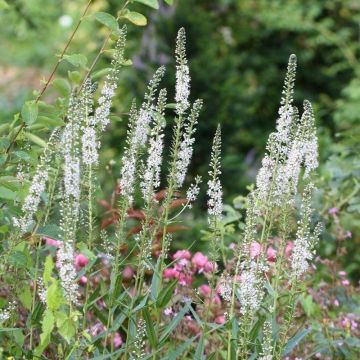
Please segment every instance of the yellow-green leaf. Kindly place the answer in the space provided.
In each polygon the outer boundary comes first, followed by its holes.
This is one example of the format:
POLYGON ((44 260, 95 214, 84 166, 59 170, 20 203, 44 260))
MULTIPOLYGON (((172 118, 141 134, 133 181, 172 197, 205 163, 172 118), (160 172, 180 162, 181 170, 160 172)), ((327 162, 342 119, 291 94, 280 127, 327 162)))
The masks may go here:
POLYGON ((123 14, 122 16, 134 24, 138 26, 144 26, 147 24, 147 20, 145 16, 137 12, 131 11, 128 12, 123 14))

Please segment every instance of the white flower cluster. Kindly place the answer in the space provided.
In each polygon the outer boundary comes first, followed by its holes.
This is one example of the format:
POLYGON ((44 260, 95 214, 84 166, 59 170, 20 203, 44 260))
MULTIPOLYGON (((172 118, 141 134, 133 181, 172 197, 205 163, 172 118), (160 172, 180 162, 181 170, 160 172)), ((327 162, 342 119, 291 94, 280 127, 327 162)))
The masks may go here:
POLYGON ((98 163, 98 148, 100 147, 100 143, 96 138, 96 131, 93 127, 89 126, 88 126, 83 129, 82 142, 82 157, 83 163, 87 165, 96 164, 98 163))
POLYGON ((240 311, 243 314, 253 313, 257 311, 260 307, 264 295, 263 284, 263 280, 261 279, 260 270, 257 263, 252 261, 250 264, 249 268, 245 270, 241 273, 241 277, 239 291, 239 296, 241 308, 240 311))
POLYGON ((112 103, 112 99, 115 94, 118 85, 117 85, 119 74, 119 68, 124 61, 124 54, 126 38, 126 27, 124 26, 120 31, 119 37, 115 49, 114 54, 114 58, 112 61, 112 67, 110 72, 107 76, 98 101, 99 105, 95 111, 95 115, 90 125, 95 125, 99 126, 100 130, 103 131, 110 121, 109 119, 110 111, 112 103))
POLYGON ((189 204, 187 205, 190 207, 191 207, 191 203, 193 203, 197 198, 200 191, 200 184, 202 179, 201 176, 196 176, 195 178, 195 182, 190 185, 188 189, 186 194, 186 198, 189 204))
POLYGON ((9 319, 10 319, 12 313, 16 308, 16 302, 14 301, 10 303, 9 303, 7 307, 2 309, 0 309, 0 323, 7 321, 9 319))
POLYGON ((304 100, 304 111, 300 121, 297 109, 292 106, 294 85, 296 68, 296 58, 293 54, 289 60, 288 69, 285 81, 282 100, 277 121, 276 132, 270 135, 267 146, 268 152, 264 158, 256 180, 257 189, 256 194, 260 201, 280 206, 285 202, 293 202, 297 191, 298 182, 303 168, 305 179, 318 167, 318 149, 316 131, 314 123, 314 116, 310 102, 304 100))
MULTIPOLYGON (((127 137, 127 147, 122 158, 122 165, 120 183, 121 192, 130 204, 133 202, 133 195, 135 183, 137 163, 138 153, 139 155, 139 149, 145 145, 148 139, 150 124, 154 116, 155 109, 154 108, 153 102, 157 88, 165 72, 165 67, 160 67, 155 73, 149 84, 147 93, 145 97, 146 102, 142 106, 138 114, 135 103, 133 103, 130 113, 129 127, 127 137)), ((159 150, 159 146, 157 146, 157 150, 159 150)))
POLYGON ((195 141, 193 136, 196 130, 197 121, 203 104, 202 100, 198 99, 194 103, 190 114, 188 119, 184 126, 184 131, 182 140, 180 144, 180 147, 176 163, 176 187, 179 188, 183 185, 192 156, 193 152, 193 145, 195 141))
POLYGON ((144 200, 147 201, 154 196, 154 192, 160 185, 160 175, 162 160, 162 156, 164 144, 164 137, 163 130, 165 125, 164 118, 164 111, 166 103, 166 90, 162 89, 159 93, 158 105, 155 112, 154 127, 151 131, 151 135, 148 148, 148 156, 144 173, 143 172, 142 180, 140 184, 142 191, 144 200))
POLYGON ((24 203, 22 207, 23 216, 19 218, 13 218, 14 225, 20 229, 22 233, 26 232, 30 224, 32 223, 33 217, 38 208, 39 204, 41 200, 41 194, 44 192, 48 178, 48 170, 45 166, 40 166, 37 170, 32 180, 29 190, 29 192, 25 199, 24 203))
POLYGON ((299 222, 291 258, 291 265, 293 276, 297 278, 304 274, 309 269, 309 263, 313 258, 313 248, 317 241, 321 231, 321 224, 318 224, 312 233, 310 230, 310 225, 312 212, 311 205, 311 199, 314 186, 312 183, 308 183, 304 191, 301 220, 299 222))
POLYGON ((40 301, 44 304, 46 304, 46 301, 47 291, 44 284, 43 280, 40 276, 37 281, 37 289, 38 295, 40 299, 40 301))
POLYGON ((207 192, 208 198, 208 213, 210 217, 222 218, 221 217, 223 211, 222 190, 222 186, 219 177, 221 173, 220 163, 221 145, 221 131, 220 126, 218 126, 213 141, 210 164, 211 170, 209 171, 210 179, 208 182, 208 188, 207 192))
POLYGON ((77 275, 76 270, 74 264, 74 256, 73 245, 71 241, 67 241, 62 244, 57 252, 57 263, 59 270, 59 274, 61 282, 65 297, 71 304, 77 305, 78 301, 78 289, 79 287, 76 280, 77 275))
POLYGON ((263 327, 263 337, 262 350, 260 354, 259 360, 273 360, 272 351, 273 353, 272 338, 272 329, 270 321, 265 321, 263 327))
POLYGON ((141 360, 145 358, 146 357, 146 353, 145 349, 146 345, 145 343, 146 333, 146 324, 144 320, 142 319, 141 318, 138 322, 136 332, 135 340, 133 348, 134 349, 131 353, 131 359, 134 360, 141 360))
POLYGON ((58 128, 51 133, 49 140, 42 156, 41 157, 30 186, 29 191, 22 206, 22 211, 23 215, 19 218, 13 218, 13 222, 14 226, 19 228, 22 233, 26 232, 26 231, 33 222, 33 217, 37 210, 41 200, 41 195, 45 190, 49 175, 49 165, 55 146, 55 142, 58 138, 58 128))
POLYGON ((186 55, 186 48, 185 50, 186 40, 185 29, 181 28, 178 32, 177 36, 176 45, 176 49, 175 51, 177 64, 176 65, 176 91, 175 95, 176 107, 176 111, 179 116, 183 115, 190 105, 189 103, 190 87, 190 80, 189 69, 187 60, 186 55))
POLYGON ((233 278, 227 274, 222 274, 221 278, 220 279, 218 288, 221 296, 225 301, 230 302, 232 298, 232 289, 233 283, 232 285, 233 278))

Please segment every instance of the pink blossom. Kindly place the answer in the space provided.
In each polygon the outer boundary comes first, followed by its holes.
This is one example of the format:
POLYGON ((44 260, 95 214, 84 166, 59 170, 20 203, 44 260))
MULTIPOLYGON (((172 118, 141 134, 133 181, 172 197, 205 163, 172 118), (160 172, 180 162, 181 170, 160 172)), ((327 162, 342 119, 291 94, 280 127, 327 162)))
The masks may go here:
POLYGON ((193 257, 192 260, 192 264, 201 272, 203 271, 205 266, 208 262, 208 257, 204 255, 200 252, 196 252, 193 257))
POLYGON ((215 264, 211 262, 207 262, 204 267, 204 271, 207 273, 212 272, 216 269, 217 264, 215 264))
POLYGON ((192 276, 188 274, 180 273, 178 278, 179 280, 179 284, 182 286, 187 286, 191 285, 193 280, 192 276))
POLYGON ((267 260, 270 262, 275 262, 276 260, 277 251, 272 247, 269 247, 267 250, 267 260))
POLYGON ((113 339, 113 344, 115 348, 120 348, 123 343, 123 341, 121 335, 117 332, 116 332, 113 339))
POLYGON ((215 323, 220 324, 224 324, 225 322, 225 317, 224 315, 220 315, 215 318, 215 323))
POLYGON ((63 244, 61 243, 63 242, 47 237, 42 238, 45 240, 46 244, 46 245, 50 246, 59 247, 63 244))
POLYGON ((164 278, 168 278, 169 279, 174 278, 178 278, 179 274, 179 270, 178 272, 175 268, 168 268, 164 270, 163 275, 164 278))
POLYGON ((85 285, 88 281, 87 277, 85 276, 81 276, 79 280, 79 282, 81 285, 85 285))
POLYGON ((81 254, 76 255, 74 263, 77 269, 79 270, 79 269, 84 267, 88 264, 89 260, 88 259, 84 254, 80 253, 81 254))
POLYGON ((350 284, 349 280, 345 279, 341 281, 341 284, 344 286, 349 286, 350 284))
POLYGON ((351 320, 351 329, 354 330, 358 328, 358 324, 355 320, 351 320))
POLYGON ((337 307, 340 305, 338 300, 336 299, 334 301, 333 299, 333 304, 336 308, 337 307))
POLYGON ((328 212, 330 215, 334 216, 338 214, 339 210, 338 208, 334 207, 333 207, 329 209, 328 212))
POLYGON ((221 300, 219 296, 217 295, 216 295, 212 298, 211 302, 214 304, 219 305, 221 304, 221 300))
POLYGON ((250 246, 250 256, 253 258, 257 257, 260 253, 261 251, 261 245, 257 242, 252 242, 250 246))
POLYGON ((165 316, 169 316, 173 314, 173 311, 171 307, 167 307, 169 308, 165 308, 164 313, 165 316))
POLYGON ((290 257, 292 253, 293 246, 293 242, 292 241, 288 241, 286 246, 285 249, 285 255, 286 257, 290 257))
POLYGON ((202 285, 198 288, 199 292, 202 296, 209 296, 211 293, 211 289, 208 285, 204 284, 202 285))
POLYGON ((346 234, 346 238, 352 238, 352 232, 351 231, 347 231, 346 234))
POLYGON ((344 271, 339 271, 338 274, 339 276, 344 277, 345 277, 347 273, 344 271))
POLYGON ((184 259, 189 260, 191 259, 191 255, 190 251, 186 250, 177 250, 173 256, 173 259, 176 260, 184 259))
POLYGON ((230 243, 229 245, 229 249, 234 250, 236 248, 236 244, 234 243, 230 243))
POLYGON ((123 279, 127 280, 131 280, 132 279, 134 275, 134 271, 132 267, 130 266, 125 266, 125 268, 123 270, 122 275, 123 279))

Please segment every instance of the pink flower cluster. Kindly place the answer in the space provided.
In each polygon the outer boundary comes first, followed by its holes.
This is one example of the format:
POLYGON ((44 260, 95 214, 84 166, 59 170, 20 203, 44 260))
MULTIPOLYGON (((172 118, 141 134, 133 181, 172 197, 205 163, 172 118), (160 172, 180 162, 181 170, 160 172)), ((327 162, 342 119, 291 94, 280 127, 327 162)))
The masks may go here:
MULTIPOLYGON (((263 246, 257 242, 252 242, 250 245, 250 256, 254 259, 258 257, 264 250, 263 251, 264 246, 263 246)), ((274 247, 270 246, 266 249, 266 257, 268 262, 276 262, 277 256, 277 251, 274 247)), ((289 241, 288 241, 286 246, 285 249, 285 255, 286 257, 290 257, 293 247, 293 242, 289 241)))
POLYGON ((199 274, 203 273, 208 274, 213 272, 215 268, 215 265, 209 261, 208 257, 204 255, 200 252, 196 252, 193 256, 189 250, 178 250, 173 256, 174 266, 164 270, 163 275, 164 279, 178 279, 179 284, 182 286, 188 286, 192 285, 193 277, 195 274, 199 274))

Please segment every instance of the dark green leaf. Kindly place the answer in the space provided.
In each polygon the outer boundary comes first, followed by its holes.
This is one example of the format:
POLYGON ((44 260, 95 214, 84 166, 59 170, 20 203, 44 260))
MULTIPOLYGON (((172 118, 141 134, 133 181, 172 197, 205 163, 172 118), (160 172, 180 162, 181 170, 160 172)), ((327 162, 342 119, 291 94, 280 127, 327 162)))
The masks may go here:
POLYGON ((82 54, 73 54, 71 55, 64 55, 64 60, 65 60, 71 64, 76 67, 85 68, 86 68, 87 60, 86 56, 82 54))
POLYGON ((283 351, 282 355, 285 356, 289 354, 311 331, 311 328, 308 328, 298 332, 295 336, 288 341, 283 350, 283 351))
POLYGON ((142 312, 146 325, 146 327, 148 338, 153 349, 155 349, 157 345, 157 340, 153 324, 150 313, 149 314, 148 308, 145 307, 142 312))

